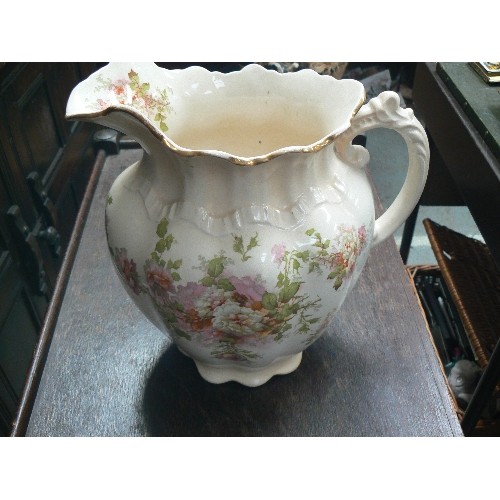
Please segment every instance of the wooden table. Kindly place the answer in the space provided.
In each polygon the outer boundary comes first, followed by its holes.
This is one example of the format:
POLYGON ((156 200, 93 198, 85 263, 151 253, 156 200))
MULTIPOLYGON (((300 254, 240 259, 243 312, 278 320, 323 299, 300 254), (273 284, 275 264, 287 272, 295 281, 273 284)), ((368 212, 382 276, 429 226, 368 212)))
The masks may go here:
POLYGON ((186 357, 134 307, 119 283, 107 251, 104 229, 104 209, 110 185, 120 171, 138 158, 138 151, 123 151, 117 156, 107 158, 95 194, 70 276, 38 389, 33 391, 33 402, 27 397, 17 425, 17 435, 40 436, 450 436, 462 434, 423 318, 393 238, 374 248, 361 278, 324 336, 305 351, 300 367, 292 374, 275 377, 259 388, 249 388, 233 383, 212 386, 198 375, 194 363, 186 357))

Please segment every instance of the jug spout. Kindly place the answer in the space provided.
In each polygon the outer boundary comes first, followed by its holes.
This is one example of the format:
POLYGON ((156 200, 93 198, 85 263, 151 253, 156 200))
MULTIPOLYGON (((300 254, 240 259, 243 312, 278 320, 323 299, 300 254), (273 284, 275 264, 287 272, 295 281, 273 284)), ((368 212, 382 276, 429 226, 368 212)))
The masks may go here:
POLYGON ((171 110, 168 85, 161 89, 152 86, 149 82, 152 69, 157 70, 156 66, 145 65, 140 74, 134 70, 132 64, 111 63, 98 71, 82 82, 74 89, 69 98, 66 110, 66 119, 71 120, 91 121, 123 133, 133 138, 149 153, 154 144, 164 139, 164 134, 168 131, 167 116, 171 110))

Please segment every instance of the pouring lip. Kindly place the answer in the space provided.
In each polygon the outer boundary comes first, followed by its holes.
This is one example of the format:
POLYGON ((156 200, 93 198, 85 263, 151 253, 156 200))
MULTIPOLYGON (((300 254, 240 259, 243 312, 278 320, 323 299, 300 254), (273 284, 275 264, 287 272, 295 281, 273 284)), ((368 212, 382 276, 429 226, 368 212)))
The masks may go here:
MULTIPOLYGON (((332 143, 349 128, 352 120, 366 101, 366 94, 363 88, 356 105, 348 118, 343 124, 313 143, 299 146, 288 146, 273 150, 263 155, 248 156, 242 156, 215 149, 192 149, 181 146, 171 139, 161 130, 145 115, 133 107, 125 104, 110 104, 100 110, 81 113, 66 113, 65 118, 71 121, 96 121, 113 113, 124 112, 132 116, 150 131, 153 137, 180 156, 186 157, 207 156, 220 158, 240 166, 249 167, 268 162, 277 157, 291 153, 311 153, 319 151, 332 143)), ((255 67, 264 72, 274 72, 256 64, 250 64, 238 71, 231 73, 240 73, 244 71, 250 71, 255 67)), ((314 73, 316 77, 325 78, 334 78, 326 75, 320 75, 312 70, 305 69, 298 72, 284 75, 290 75, 303 72, 314 73)), ((212 72, 204 68, 194 66, 190 68, 196 68, 212 74, 219 74, 219 72, 212 72)), ((185 70, 169 70, 176 72, 185 70)))

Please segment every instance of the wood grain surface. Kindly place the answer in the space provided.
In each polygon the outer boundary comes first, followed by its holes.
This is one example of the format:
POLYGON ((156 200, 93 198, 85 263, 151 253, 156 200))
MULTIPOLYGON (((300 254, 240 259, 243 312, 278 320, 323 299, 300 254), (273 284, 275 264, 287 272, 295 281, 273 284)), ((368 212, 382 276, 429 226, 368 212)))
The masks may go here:
POLYGON ((221 385, 211 385, 199 376, 193 362, 185 356, 138 311, 120 285, 108 254, 104 230, 104 211, 108 190, 119 172, 138 159, 139 151, 126 151, 107 159, 93 202, 71 274, 27 431, 27 436, 426 436, 461 435, 460 425, 455 414, 421 314, 393 238, 373 249, 363 274, 324 336, 305 351, 300 367, 292 374, 275 377, 259 388, 248 388, 232 382, 221 385))

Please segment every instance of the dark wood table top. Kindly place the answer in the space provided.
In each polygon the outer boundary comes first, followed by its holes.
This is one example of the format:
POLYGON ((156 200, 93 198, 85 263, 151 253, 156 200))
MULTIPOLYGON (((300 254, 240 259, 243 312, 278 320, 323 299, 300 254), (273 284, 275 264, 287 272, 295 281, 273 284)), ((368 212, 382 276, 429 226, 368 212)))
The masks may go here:
POLYGON ((193 362, 178 351, 169 340, 145 319, 123 290, 113 269, 106 245, 104 229, 104 208, 109 187, 119 172, 138 158, 139 151, 123 151, 119 156, 107 158, 92 204, 68 284, 27 429, 27 436, 440 436, 461 435, 461 430, 422 316, 394 241, 390 239, 373 249, 361 278, 324 336, 305 351, 300 367, 292 374, 275 377, 259 388, 248 388, 232 382, 221 385, 210 385, 199 376, 193 362))
POLYGON ((479 134, 496 159, 500 161, 500 88, 497 83, 486 83, 468 62, 441 62, 436 65, 436 72, 442 80, 476 129, 479 134))

